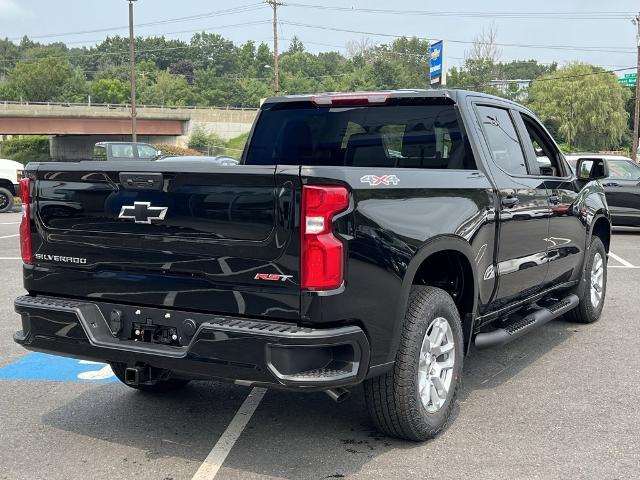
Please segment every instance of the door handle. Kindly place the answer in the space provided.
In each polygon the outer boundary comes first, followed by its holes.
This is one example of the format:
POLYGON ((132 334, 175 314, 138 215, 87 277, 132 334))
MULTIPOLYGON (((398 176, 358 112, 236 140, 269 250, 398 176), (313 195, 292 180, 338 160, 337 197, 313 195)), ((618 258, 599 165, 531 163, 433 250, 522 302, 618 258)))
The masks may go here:
POLYGON ((557 205, 559 204, 561 200, 559 196, 557 195, 551 195, 549 198, 549 202, 553 205, 557 205))
POLYGON ((620 184, 613 182, 609 182, 611 183, 606 183, 602 186, 609 187, 619 187, 620 185, 620 184))
POLYGON ((512 208, 518 205, 519 201, 518 197, 509 195, 511 196, 504 197, 501 199, 501 203, 503 207, 508 208, 512 208))

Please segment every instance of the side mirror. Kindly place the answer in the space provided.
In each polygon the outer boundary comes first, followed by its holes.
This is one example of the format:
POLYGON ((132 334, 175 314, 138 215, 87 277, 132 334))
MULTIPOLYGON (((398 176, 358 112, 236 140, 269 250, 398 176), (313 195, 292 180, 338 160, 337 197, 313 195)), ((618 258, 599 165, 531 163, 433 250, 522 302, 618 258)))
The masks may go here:
POLYGON ((163 152, 161 150, 157 150, 156 153, 156 159, 158 159, 162 157, 163 156, 163 152))
POLYGON ((588 181, 602 179, 609 177, 609 169, 608 164, 605 159, 599 158, 582 158, 577 161, 576 168, 576 172, 578 180, 588 181))

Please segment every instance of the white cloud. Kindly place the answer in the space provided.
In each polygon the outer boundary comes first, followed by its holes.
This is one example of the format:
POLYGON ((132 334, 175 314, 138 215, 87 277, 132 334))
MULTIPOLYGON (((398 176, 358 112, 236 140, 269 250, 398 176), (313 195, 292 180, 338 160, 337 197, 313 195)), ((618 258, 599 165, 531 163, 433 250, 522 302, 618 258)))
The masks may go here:
POLYGON ((0 0, 0 17, 9 16, 16 16, 24 12, 15 0, 0 0))

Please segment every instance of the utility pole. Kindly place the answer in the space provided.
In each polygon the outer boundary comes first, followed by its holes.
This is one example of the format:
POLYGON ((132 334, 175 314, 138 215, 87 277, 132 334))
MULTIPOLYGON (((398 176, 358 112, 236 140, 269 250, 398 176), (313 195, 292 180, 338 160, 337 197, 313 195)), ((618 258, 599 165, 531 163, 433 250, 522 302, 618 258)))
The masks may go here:
POLYGON ((278 38, 277 23, 277 10, 279 6, 283 6, 285 4, 279 0, 265 0, 267 4, 271 5, 273 12, 273 36, 274 58, 274 95, 279 95, 280 91, 279 64, 278 38))
POLYGON ((634 162, 638 162, 637 156, 638 152, 639 136, 640 110, 640 12, 632 21, 637 30, 636 34, 637 48, 637 60, 636 83, 636 96, 634 122, 633 143, 632 150, 632 158, 634 162))
POLYGON ((131 111, 132 133, 132 141, 137 143, 137 122, 136 99, 136 76, 135 53, 134 19, 134 9, 133 5, 136 0, 126 0, 129 4, 129 28, 130 72, 131 94, 131 111))

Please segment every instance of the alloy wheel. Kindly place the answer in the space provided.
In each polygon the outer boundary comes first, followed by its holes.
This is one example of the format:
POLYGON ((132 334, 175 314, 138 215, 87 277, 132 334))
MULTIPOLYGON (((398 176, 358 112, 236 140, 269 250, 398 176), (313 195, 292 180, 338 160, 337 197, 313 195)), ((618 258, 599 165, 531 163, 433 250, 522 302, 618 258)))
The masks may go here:
POLYGON ((449 322, 444 317, 438 317, 431 322, 425 334, 421 347, 418 371, 418 390, 422 404, 428 413, 434 413, 440 409, 447 400, 449 391, 452 386, 455 360, 455 349, 454 336, 449 322))

